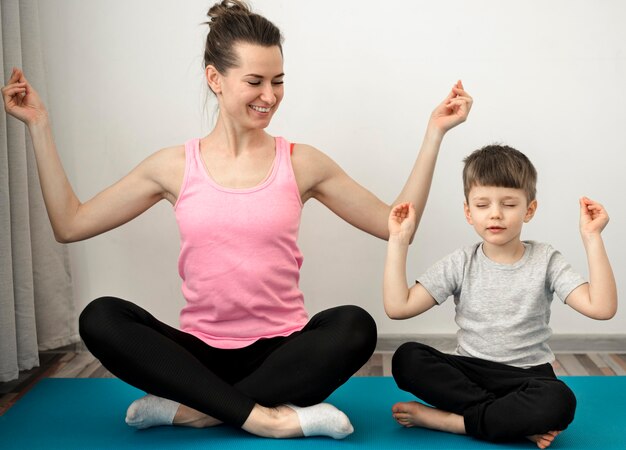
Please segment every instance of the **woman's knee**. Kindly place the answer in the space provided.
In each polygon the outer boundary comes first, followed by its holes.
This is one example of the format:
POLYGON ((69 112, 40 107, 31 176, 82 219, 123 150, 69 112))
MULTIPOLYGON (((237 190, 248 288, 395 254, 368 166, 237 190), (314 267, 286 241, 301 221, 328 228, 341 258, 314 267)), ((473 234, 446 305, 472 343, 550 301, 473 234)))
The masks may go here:
POLYGON ((318 322, 316 328, 329 330, 334 336, 334 340, 340 340, 342 344, 349 352, 368 353, 368 357, 372 354, 375 348, 377 339, 377 327, 375 322, 371 315, 361 307, 354 305, 344 305, 324 311, 312 319, 312 322, 318 322))
POLYGON ((377 328, 376 323, 370 314, 362 308, 354 305, 347 305, 339 308, 341 308, 342 321, 348 334, 347 339, 349 345, 353 351, 362 351, 369 357, 375 350, 377 339, 377 328))
POLYGON ((79 317, 79 332, 82 339, 87 345, 94 339, 98 339, 107 329, 110 323, 119 322, 120 312, 125 309, 127 302, 118 298, 112 297, 101 297, 92 301, 84 308, 79 317))

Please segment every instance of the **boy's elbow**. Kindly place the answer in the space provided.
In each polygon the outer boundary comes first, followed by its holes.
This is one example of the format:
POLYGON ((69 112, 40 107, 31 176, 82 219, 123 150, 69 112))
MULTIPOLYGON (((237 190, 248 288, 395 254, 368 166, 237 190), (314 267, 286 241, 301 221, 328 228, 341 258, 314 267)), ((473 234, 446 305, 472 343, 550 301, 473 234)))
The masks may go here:
POLYGON ((614 308, 597 311, 592 317, 593 319, 600 320, 609 320, 613 318, 616 315, 617 311, 617 306, 614 308))
POLYGON ((385 308, 385 311, 388 317, 393 320, 401 320, 406 318, 406 315, 400 310, 399 310, 392 308, 385 308))
POLYGON ((602 321, 604 321, 609 320, 613 318, 615 314, 598 314, 591 317, 595 320, 602 321))
POLYGON ((616 314, 617 311, 615 310, 613 311, 604 312, 595 317, 596 320, 609 320, 613 318, 616 314))

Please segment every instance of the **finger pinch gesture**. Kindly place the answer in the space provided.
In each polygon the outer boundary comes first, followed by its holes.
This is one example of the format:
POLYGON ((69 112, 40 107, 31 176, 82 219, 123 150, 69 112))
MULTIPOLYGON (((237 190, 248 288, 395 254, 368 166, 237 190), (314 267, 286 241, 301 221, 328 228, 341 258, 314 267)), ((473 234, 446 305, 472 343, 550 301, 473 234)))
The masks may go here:
POLYGON ((7 113, 28 124, 32 124, 39 119, 45 117, 46 113, 45 109, 36 92, 29 84, 21 70, 14 68, 6 86, 2 87, 2 93, 5 110, 7 113))
POLYGON ((5 110, 8 113, 10 113, 18 108, 22 107, 26 93, 26 83, 22 82, 16 82, 8 84, 2 88, 2 93, 4 101, 5 110))
POLYGON ((446 132, 457 125, 463 122, 467 119, 473 103, 473 99, 465 90, 460 79, 452 88, 446 99, 432 112, 431 120, 435 126, 439 127, 442 131, 446 132))
POLYGON ((580 223, 581 233, 587 234, 598 233, 602 232, 608 223, 609 222, 609 218, 608 214, 602 205, 586 197, 582 197, 580 200, 580 223))
POLYGON ((451 115, 457 116, 464 121, 467 117, 471 108, 473 100, 471 96, 464 91, 462 87, 461 81, 459 81, 456 86, 452 88, 451 94, 445 106, 447 107, 451 115))

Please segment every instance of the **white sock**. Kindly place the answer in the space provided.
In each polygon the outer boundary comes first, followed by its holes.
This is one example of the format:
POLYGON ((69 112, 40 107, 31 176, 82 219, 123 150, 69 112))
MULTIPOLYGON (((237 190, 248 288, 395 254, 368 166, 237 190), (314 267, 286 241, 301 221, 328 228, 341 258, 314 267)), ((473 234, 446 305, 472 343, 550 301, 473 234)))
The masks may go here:
POLYGON ((149 394, 139 399, 134 401, 128 408, 125 421, 128 425, 136 428, 141 429, 164 425, 172 425, 174 417, 180 405, 180 404, 171 400, 155 396, 149 394))
POLYGON ((329 403, 321 403, 307 407, 299 407, 289 404, 287 406, 295 411, 298 417, 304 436, 328 436, 337 439, 342 439, 351 434, 354 430, 348 417, 341 411, 329 403))

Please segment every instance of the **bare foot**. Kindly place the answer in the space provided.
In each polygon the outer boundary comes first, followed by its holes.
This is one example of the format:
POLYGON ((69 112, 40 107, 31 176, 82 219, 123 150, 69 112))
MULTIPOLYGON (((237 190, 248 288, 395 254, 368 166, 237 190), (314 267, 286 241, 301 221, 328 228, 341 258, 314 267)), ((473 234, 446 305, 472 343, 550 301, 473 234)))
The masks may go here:
POLYGON ((416 426, 426 428, 458 434, 466 434, 465 430, 464 419, 462 416, 431 407, 418 402, 413 401, 411 402, 400 402, 395 404, 392 408, 392 414, 395 420, 401 425, 407 427, 412 427, 416 426))
POLYGON ((551 431, 544 434, 539 434, 526 437, 528 439, 536 444, 539 449, 544 449, 550 446, 557 435, 561 433, 561 431, 551 431))
POLYGON ((197 410, 181 404, 176 413, 173 420, 173 425, 178 426, 183 426, 197 428, 204 428, 211 427, 222 424, 222 422, 197 410))

